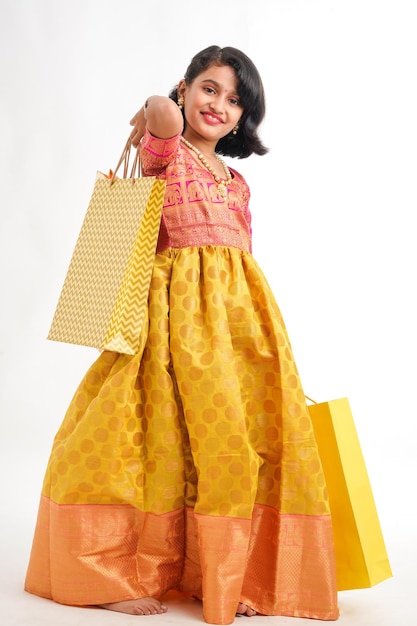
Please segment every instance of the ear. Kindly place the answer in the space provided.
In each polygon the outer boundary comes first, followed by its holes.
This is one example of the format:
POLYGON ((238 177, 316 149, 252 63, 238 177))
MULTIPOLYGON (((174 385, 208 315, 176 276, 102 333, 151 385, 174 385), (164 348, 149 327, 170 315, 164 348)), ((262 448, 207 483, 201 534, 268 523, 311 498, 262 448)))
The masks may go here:
POLYGON ((186 88, 186 83, 184 79, 181 79, 178 84, 177 91, 177 95, 179 96, 183 96, 186 88))

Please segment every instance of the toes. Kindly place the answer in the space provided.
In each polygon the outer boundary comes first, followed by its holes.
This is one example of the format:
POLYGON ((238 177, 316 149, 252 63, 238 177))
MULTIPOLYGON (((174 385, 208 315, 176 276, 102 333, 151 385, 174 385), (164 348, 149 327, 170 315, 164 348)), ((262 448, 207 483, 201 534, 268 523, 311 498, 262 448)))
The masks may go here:
POLYGON ((257 615, 256 611, 244 603, 240 602, 238 605, 236 613, 239 616, 247 616, 251 617, 252 616, 257 615))
POLYGON ((142 615, 153 615, 162 614, 167 612, 167 607, 155 599, 150 597, 148 598, 144 598, 100 605, 103 608, 118 612, 141 616, 142 615))
POLYGON ((139 607, 134 607, 133 609, 133 613, 137 615, 144 615, 144 614, 143 610, 139 607))

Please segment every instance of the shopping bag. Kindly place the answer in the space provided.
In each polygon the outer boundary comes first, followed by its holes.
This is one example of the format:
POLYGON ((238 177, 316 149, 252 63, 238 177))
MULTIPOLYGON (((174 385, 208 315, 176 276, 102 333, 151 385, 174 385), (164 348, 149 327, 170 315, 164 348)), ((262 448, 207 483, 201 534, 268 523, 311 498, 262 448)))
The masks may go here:
POLYGON ((50 340, 82 345, 134 355, 139 349, 139 337, 146 314, 150 281, 160 223, 165 187, 165 182, 154 177, 140 177, 139 149, 130 165, 131 144, 128 140, 115 170, 108 177, 98 171, 93 191, 68 269, 48 336, 50 340), (123 178, 117 177, 117 172, 123 165, 123 178))
POLYGON ((342 398, 319 404, 315 403, 308 406, 322 463, 328 490, 333 525, 338 591, 371 587, 392 576, 390 565, 381 529, 370 483, 348 399, 342 398))

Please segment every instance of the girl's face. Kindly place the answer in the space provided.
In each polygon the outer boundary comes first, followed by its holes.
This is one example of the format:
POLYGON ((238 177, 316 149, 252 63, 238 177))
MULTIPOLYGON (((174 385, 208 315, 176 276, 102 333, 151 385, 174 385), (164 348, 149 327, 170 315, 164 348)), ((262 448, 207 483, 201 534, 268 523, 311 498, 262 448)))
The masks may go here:
POLYGON ((197 76, 191 84, 187 85, 184 80, 180 81, 178 88, 178 94, 184 96, 184 111, 186 122, 184 134, 190 141, 197 140, 216 145, 218 141, 232 131, 242 115, 243 109, 239 102, 237 77, 234 70, 229 66, 221 66, 213 65, 197 76))

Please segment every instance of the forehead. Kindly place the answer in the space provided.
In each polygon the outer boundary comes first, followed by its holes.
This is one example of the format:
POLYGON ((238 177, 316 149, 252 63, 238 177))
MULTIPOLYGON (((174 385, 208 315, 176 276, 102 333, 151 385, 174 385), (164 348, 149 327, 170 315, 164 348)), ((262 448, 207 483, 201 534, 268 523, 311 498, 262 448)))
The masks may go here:
POLYGON ((196 84, 207 82, 212 82, 226 90, 236 92, 238 88, 238 79, 235 71, 231 66, 225 65, 220 66, 216 65, 211 65, 211 66, 199 74, 195 79, 196 84))

